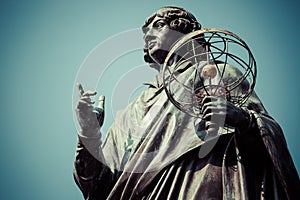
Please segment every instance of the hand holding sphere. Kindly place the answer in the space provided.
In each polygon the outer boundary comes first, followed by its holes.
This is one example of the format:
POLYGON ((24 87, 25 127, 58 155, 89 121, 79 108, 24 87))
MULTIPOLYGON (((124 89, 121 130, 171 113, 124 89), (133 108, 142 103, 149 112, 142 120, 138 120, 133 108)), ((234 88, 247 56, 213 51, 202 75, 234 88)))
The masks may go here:
POLYGON ((247 101, 254 88, 256 77, 256 64, 253 56, 247 44, 240 38, 231 32, 224 30, 207 28, 186 35, 173 46, 166 59, 163 71, 165 90, 171 102, 180 110, 190 115, 210 122, 210 126, 214 125, 215 132, 221 126, 231 126, 237 128, 243 127, 249 120, 249 113, 240 107, 247 101), (178 72, 184 62, 189 62, 195 73, 190 73, 186 76, 189 81, 182 79, 178 72), (179 59, 171 67, 167 65, 174 55, 178 55, 179 59), (182 86, 181 95, 178 89, 174 85, 182 86), (192 45, 188 53, 181 54, 192 45), (185 84, 187 82, 192 84, 185 84))

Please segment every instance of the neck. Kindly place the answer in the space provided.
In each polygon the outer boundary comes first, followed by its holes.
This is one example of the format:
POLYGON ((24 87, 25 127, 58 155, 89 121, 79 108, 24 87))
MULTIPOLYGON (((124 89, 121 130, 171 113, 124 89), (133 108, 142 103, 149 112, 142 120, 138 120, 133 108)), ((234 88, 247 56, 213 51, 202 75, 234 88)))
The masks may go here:
MULTIPOLYGON (((149 65, 150 67, 155 69, 156 70, 160 73, 162 73, 164 65, 164 63, 152 62, 154 63, 149 63, 149 65)), ((167 65, 169 67, 173 65, 173 64, 177 62, 180 58, 180 56, 178 55, 174 55, 168 60, 167 65)))

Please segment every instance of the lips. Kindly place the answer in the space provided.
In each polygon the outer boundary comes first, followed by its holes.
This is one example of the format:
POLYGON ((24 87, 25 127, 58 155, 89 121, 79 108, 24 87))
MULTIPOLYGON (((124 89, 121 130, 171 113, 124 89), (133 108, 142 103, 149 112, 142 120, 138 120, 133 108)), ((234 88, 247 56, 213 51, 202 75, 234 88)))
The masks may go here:
POLYGON ((156 41, 154 40, 150 40, 152 41, 148 41, 147 45, 149 49, 153 48, 156 43, 156 41))

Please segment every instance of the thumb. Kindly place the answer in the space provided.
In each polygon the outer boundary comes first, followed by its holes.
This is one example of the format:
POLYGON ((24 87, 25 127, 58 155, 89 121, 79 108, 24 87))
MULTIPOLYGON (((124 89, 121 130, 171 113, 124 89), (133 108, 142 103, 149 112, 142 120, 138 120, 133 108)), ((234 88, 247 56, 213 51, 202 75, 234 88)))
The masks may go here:
POLYGON ((105 96, 101 96, 103 95, 99 96, 98 100, 98 104, 97 108, 99 108, 103 110, 104 110, 105 98, 105 96))

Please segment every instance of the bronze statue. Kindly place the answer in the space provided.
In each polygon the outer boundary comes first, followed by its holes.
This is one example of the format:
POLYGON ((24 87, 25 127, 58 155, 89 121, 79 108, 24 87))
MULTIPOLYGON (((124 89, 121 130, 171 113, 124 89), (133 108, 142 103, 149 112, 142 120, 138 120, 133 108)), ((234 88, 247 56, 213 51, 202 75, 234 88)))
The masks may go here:
MULTIPOLYGON (((184 35, 201 29, 201 25, 192 14, 182 8, 174 7, 163 7, 148 18, 142 28, 145 35, 145 60, 152 67, 159 71, 153 82, 146 83, 150 86, 122 111, 118 112, 114 123, 109 130, 106 138, 102 144, 100 131, 104 118, 104 97, 100 95, 98 108, 94 108, 94 103, 91 99, 96 93, 92 91, 85 92, 80 84, 78 86, 80 97, 76 111, 81 130, 78 134, 79 138, 75 162, 74 176, 77 184, 81 190, 85 199, 133 199, 137 200, 146 199, 289 199, 297 199, 297 193, 300 189, 299 178, 288 150, 281 128, 269 115, 254 92, 243 106, 239 107, 221 97, 215 96, 204 96, 202 100, 202 121, 207 121, 214 116, 225 119, 224 126, 231 128, 220 134, 216 140, 205 140, 196 133, 198 129, 207 129, 212 124, 206 123, 195 128, 195 117, 189 115, 176 108, 169 100, 165 92, 161 73, 164 62, 173 44, 184 35), (208 146, 213 147, 206 155, 200 156, 200 152, 208 146)), ((178 72, 185 79, 190 69, 190 63, 183 62, 178 72)), ((177 59, 175 55, 167 64, 171 65, 177 59)))

